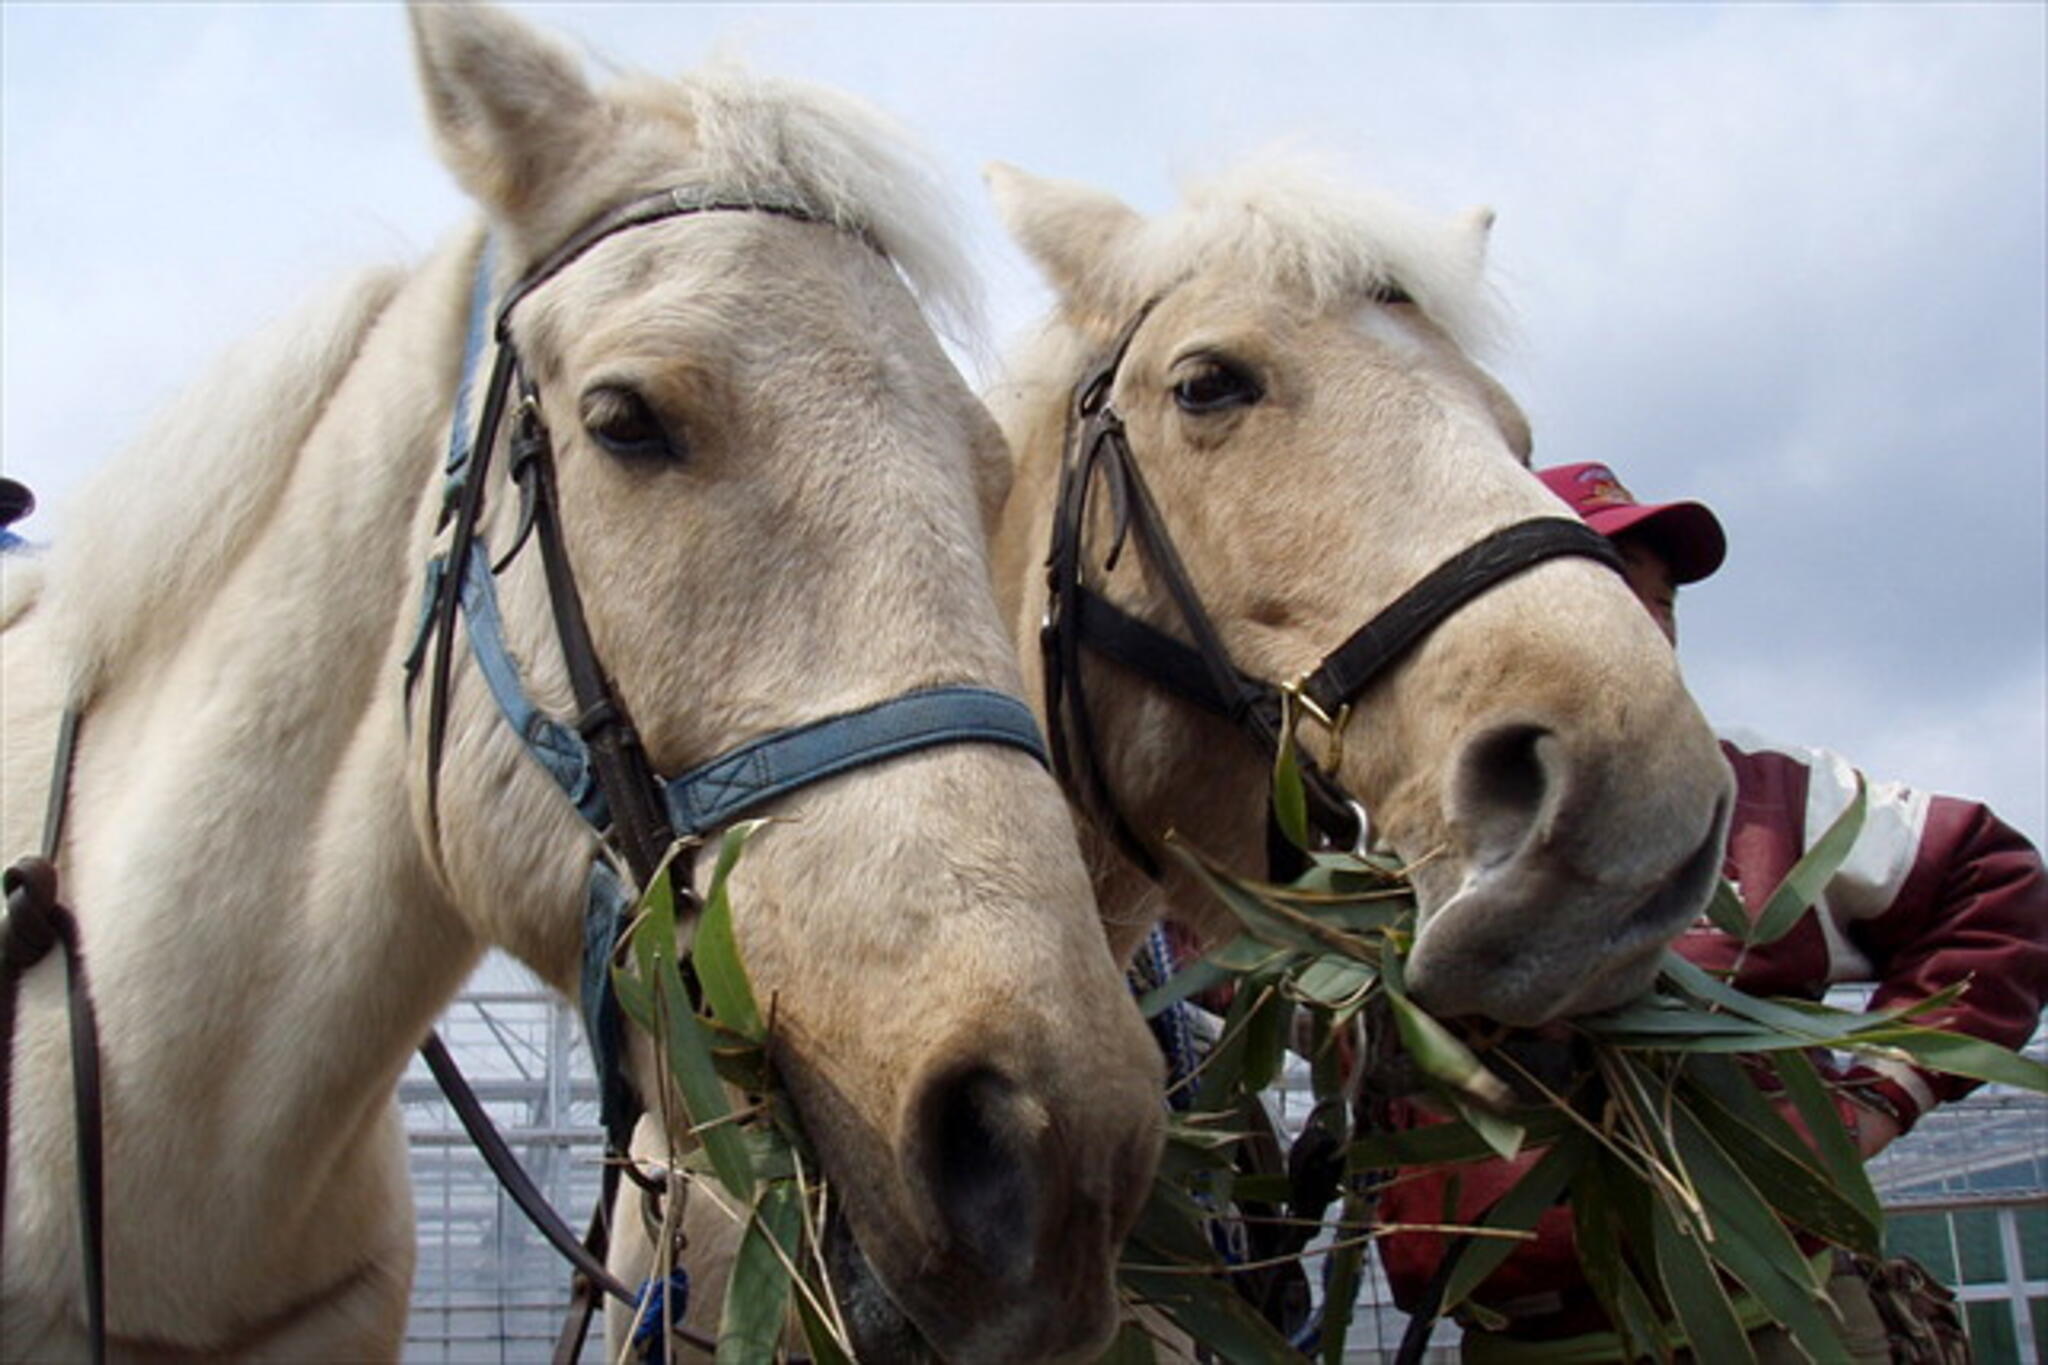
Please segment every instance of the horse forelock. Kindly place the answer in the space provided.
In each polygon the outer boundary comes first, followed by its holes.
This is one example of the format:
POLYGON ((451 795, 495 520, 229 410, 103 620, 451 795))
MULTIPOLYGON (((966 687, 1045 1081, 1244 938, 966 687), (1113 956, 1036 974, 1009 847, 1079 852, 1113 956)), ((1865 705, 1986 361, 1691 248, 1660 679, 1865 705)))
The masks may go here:
POLYGON ((1459 350, 1481 357, 1505 342, 1510 331, 1506 306, 1483 272, 1487 217, 1443 220, 1389 197, 1353 190, 1312 158, 1276 153, 1183 186, 1183 203, 1171 211, 1142 221, 1132 233, 1105 244, 1089 266, 1088 299, 1066 299, 1064 309, 1009 350, 1002 383, 986 398, 1014 443, 1037 404, 1052 403, 1045 420, 1058 420, 1067 392, 1084 367, 1139 308, 1199 274, 1224 272, 1260 291, 1298 300, 1317 313, 1398 290, 1412 299, 1459 350))
POLYGON ((1318 312, 1394 289, 1409 296, 1462 350, 1476 354, 1499 342, 1505 331, 1505 309, 1483 273, 1487 218, 1442 219, 1389 196, 1360 191, 1344 184, 1335 171, 1303 153, 1274 153, 1182 186, 1183 206, 1153 219, 1123 245, 1119 261, 1146 298, 1182 278, 1226 263, 1231 272, 1260 288, 1300 296, 1318 312))
POLYGON ((671 81, 639 73, 627 76, 608 92, 613 115, 627 127, 665 124, 688 128, 696 178, 735 197, 794 193, 814 212, 842 229, 865 235, 888 256, 943 334, 967 347, 979 346, 982 328, 979 286, 959 242, 961 212, 927 156, 894 121, 865 101, 841 92, 753 72, 735 62, 716 62, 671 81))
POLYGON ((269 521, 297 464, 298 453, 371 329, 398 290, 404 272, 385 268, 361 271, 231 348, 205 374, 162 409, 138 439, 89 477, 67 500, 43 590, 59 626, 69 696, 85 699, 153 636, 188 623, 269 521))

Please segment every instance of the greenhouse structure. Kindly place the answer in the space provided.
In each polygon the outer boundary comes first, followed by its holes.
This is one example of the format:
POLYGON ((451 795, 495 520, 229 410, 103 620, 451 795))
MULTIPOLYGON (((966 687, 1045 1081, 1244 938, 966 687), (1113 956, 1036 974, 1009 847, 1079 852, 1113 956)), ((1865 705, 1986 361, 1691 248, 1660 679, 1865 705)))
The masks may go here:
MULTIPOLYGON (((1887 1214, 1888 1245, 1917 1257, 1958 1293, 1981 1365, 2048 1365, 2048 1099, 1989 1088, 1932 1114, 1872 1167, 1887 1214)), ((418 1217, 418 1267, 404 1360, 415 1365, 522 1365, 549 1360, 564 1319, 569 1271, 500 1189, 421 1063, 416 1061, 401 1085, 418 1217)), ((532 1176, 570 1223, 581 1228, 597 1196, 600 1154, 596 1087, 575 1011, 515 966, 493 957, 445 1015, 438 1030, 532 1176)), ((1350 1361, 1391 1361, 1407 1326, 1380 1284, 1367 1284, 1350 1337, 1350 1361)), ((1429 1359, 1455 1361, 1455 1328, 1440 1327, 1429 1359)), ((1282 1122, 1306 1112, 1306 1095, 1281 1090, 1282 1122)), ((599 1329, 580 1358, 591 1365, 604 1359, 599 1329)))

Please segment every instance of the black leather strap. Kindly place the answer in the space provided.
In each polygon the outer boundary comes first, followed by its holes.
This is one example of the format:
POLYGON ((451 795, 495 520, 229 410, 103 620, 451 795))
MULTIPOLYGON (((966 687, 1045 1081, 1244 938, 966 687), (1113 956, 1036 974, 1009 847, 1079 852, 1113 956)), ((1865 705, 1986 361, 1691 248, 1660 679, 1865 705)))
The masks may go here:
POLYGON ((606 1293, 628 1304, 635 1302, 635 1293, 609 1273, 599 1254, 595 1254, 564 1223, 532 1181, 457 1066, 437 1033, 431 1031, 419 1050, 461 1124, 510 1197, 548 1242, 581 1273, 606 1293))
MULTIPOLYGON (((577 230, 509 287, 498 308, 496 334, 501 344, 509 342, 509 319, 514 307, 530 293, 602 241, 622 231, 676 217, 718 212, 764 213, 801 222, 823 223, 828 221, 793 194, 764 193, 742 197, 706 187, 679 186, 634 199, 601 214, 577 230)), ((854 228, 855 233, 877 251, 881 249, 869 234, 854 228)))
POLYGON ((97 1023, 75 915, 60 902, 57 863, 69 799, 81 713, 68 707, 61 718, 40 855, 20 859, 4 872, 5 918, 0 924, 0 1264, 4 1264, 13 1054, 20 978, 60 945, 64 955, 73 1079, 75 1147, 79 1187, 83 1276, 89 1347, 94 1365, 103 1365, 107 1354, 105 1299, 103 1104, 97 1023))
MULTIPOLYGON (((1280 741, 1282 706, 1279 686, 1248 675, 1235 664, 1189 575, 1129 445, 1126 431, 1111 402, 1117 370, 1155 300, 1144 307, 1075 387, 1047 562, 1048 606, 1041 639, 1049 743, 1060 778, 1138 866, 1157 878, 1159 862, 1121 810, 1104 770, 1082 681, 1081 652, 1095 652, 1189 702, 1231 720, 1263 755, 1273 756, 1280 741), (1188 637, 1185 641, 1113 604, 1084 582, 1085 542, 1093 490, 1099 484, 1109 491, 1112 534, 1103 567, 1113 568, 1132 532, 1188 637)), ((1299 685, 1302 697, 1333 719, 1406 656, 1431 630, 1487 589, 1549 558, 1581 555, 1620 570, 1619 557, 1605 538, 1573 518, 1541 516, 1500 529, 1456 554, 1425 576, 1335 648, 1299 685)), ((1301 766, 1311 821, 1328 839, 1349 844, 1363 836, 1361 806, 1305 754, 1301 766)))
MULTIPOLYGON (((612 816, 614 837, 639 887, 649 885, 673 841, 660 784, 644 752, 624 701, 617 693, 598 658, 563 537, 549 438, 531 391, 522 400, 512 435, 512 468, 524 484, 530 481, 535 540, 540 548, 556 630, 578 712, 576 729, 587 745, 612 816)), ((686 861, 674 873, 677 896, 685 902, 694 897, 686 861)))
POLYGON ((1577 519, 1547 516, 1510 525, 1463 549, 1429 573, 1332 651, 1302 685, 1305 696, 1332 715, 1351 703, 1444 619, 1484 592, 1528 568, 1552 558, 1571 555, 1595 559, 1620 573, 1622 561, 1608 539, 1577 519))

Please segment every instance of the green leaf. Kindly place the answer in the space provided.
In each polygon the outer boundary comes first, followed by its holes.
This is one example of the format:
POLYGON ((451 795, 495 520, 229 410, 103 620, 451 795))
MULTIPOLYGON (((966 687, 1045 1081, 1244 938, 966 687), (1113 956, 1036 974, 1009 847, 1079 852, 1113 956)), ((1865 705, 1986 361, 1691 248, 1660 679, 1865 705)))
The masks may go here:
POLYGON ((1355 1008, 1369 989, 1378 982, 1378 973, 1372 968, 1353 959, 1325 954, 1311 962, 1294 977, 1293 988, 1297 995, 1306 1002, 1329 1011, 1355 1008))
POLYGON ((1296 1010, 1294 1001, 1276 990, 1269 993, 1260 991, 1245 1026, 1243 1067, 1239 1080, 1240 1087, 1254 1096, 1272 1087, 1279 1074, 1291 1036, 1291 1026, 1296 1010))
POLYGON ((813 1304, 810 1297, 798 1292, 794 1297, 804 1337, 812 1365, 858 1365, 841 1345, 837 1336, 813 1304))
POLYGON ((1986 1041, 1948 1032, 1914 1026, 1895 1026, 1870 1030, 1841 1045, 1853 1050, 1882 1047, 1904 1052, 1926 1069, 2007 1085, 2040 1093, 2048 1093, 2048 1065, 1986 1041))
POLYGON ((640 979, 649 984, 650 991, 658 981, 664 964, 672 967, 678 959, 677 927, 670 861, 664 861, 641 896, 629 925, 631 956, 638 968, 640 979))
POLYGON ((1863 826, 1867 804, 1867 787, 1861 771, 1856 773, 1856 791, 1847 807, 1795 865, 1769 897, 1745 938, 1751 946, 1767 945, 1784 936, 1819 899, 1826 886, 1846 860, 1863 826))
POLYGON ((1094 1365, 1156 1365, 1157 1358, 1152 1338, 1138 1322, 1125 1321, 1108 1349, 1095 1360, 1094 1365))
POLYGON ((1675 986, 1695 999, 1719 1007, 1740 1018, 1761 1025, 1781 1035, 1780 1042, 1783 1047, 1834 1046, 1844 1035, 1842 1028, 1830 1026, 1824 1016, 1754 997, 1722 982, 1673 951, 1665 951, 1661 971, 1675 986))
POLYGON ((1815 1135, 1818 1155, 1833 1186, 1855 1206, 1860 1217, 1881 1229, 1883 1213, 1860 1152, 1840 1118, 1834 1103, 1809 1054, 1795 1051, 1776 1054, 1769 1060, 1809 1132, 1815 1135))
POLYGON ((1656 1265, 1666 1296, 1683 1327, 1693 1358, 1721 1365, 1755 1365, 1755 1355, 1723 1285, 1699 1240, 1681 1227, 1662 1200, 1654 1200, 1650 1206, 1656 1265))
POLYGON ((643 1029, 651 1032, 654 1028, 652 988, 638 976, 614 970, 613 975, 614 992, 624 1016, 643 1029))
MULTIPOLYGON (((1875 1256, 1879 1250, 1882 1224, 1847 1191, 1835 1183, 1822 1160, 1764 1098, 1741 1068, 1723 1059, 1696 1059, 1686 1069, 1686 1093, 1692 1116, 1760 1194, 1769 1209, 1832 1242, 1875 1256)), ((1842 1125, 1830 1105, 1816 1131, 1847 1138, 1842 1125)))
POLYGON ((734 1262, 721 1315, 715 1365, 772 1365, 786 1324, 792 1288, 791 1267, 795 1266, 801 1228, 801 1196, 794 1181, 776 1181, 763 1185, 734 1262))
POLYGON ((1348 935, 1356 946, 1368 952, 1357 960, 1369 963, 1377 961, 1377 953, 1371 950, 1378 933, 1404 925, 1414 917, 1412 897, 1382 891, 1360 896, 1336 895, 1294 895, 1291 888, 1266 888, 1261 889, 1261 898, 1279 909, 1314 920, 1320 924, 1348 935))
POLYGON ((1519 1154, 1526 1140, 1526 1130, 1521 1125, 1470 1102, 1465 1096, 1450 1092, 1446 1097, 1461 1117, 1486 1143, 1493 1152, 1504 1160, 1512 1160, 1519 1154))
MULTIPOLYGON (((1724 1037, 1765 1043, 1783 1033, 1783 1028, 1759 1022, 1719 1009, 1707 1008, 1695 999, 1659 993, 1610 1011, 1573 1020, 1574 1026, 1591 1038, 1610 1045, 1686 1048, 1693 1037, 1711 1041, 1724 1037)), ((1799 1018, 1803 1038, 1814 1030, 1829 1031, 1826 1021, 1810 1020, 1802 1013, 1799 1018)), ((1858 1017, 1836 1013, 1844 1021, 1858 1017)))
POLYGON ((1243 977, 1231 1003, 1219 1040, 1204 1060, 1196 1083, 1194 1107, 1203 1113, 1223 1113, 1235 1109, 1234 1096, 1253 1095, 1270 1085, 1278 1072, 1288 1039, 1288 1024, 1295 1004, 1278 993, 1276 980, 1270 973, 1243 977))
MULTIPOLYGON (((1195 995, 1231 980, 1235 974, 1232 970, 1210 960, 1201 960, 1177 970, 1171 978, 1143 995, 1139 1001, 1140 1013, 1147 1019, 1155 1018, 1171 1007, 1195 995)), ((1273 950, 1265 950, 1270 957, 1273 950)))
MULTIPOLYGON (((1505 1232, 1524 1232, 1533 1228, 1544 1211, 1550 1208, 1592 1154, 1594 1143, 1584 1132, 1576 1129, 1564 1134, 1479 1220, 1478 1226, 1505 1232)), ((1475 1237, 1465 1249, 1446 1281, 1440 1312, 1448 1313, 1456 1307, 1520 1245, 1520 1239, 1502 1236, 1475 1237)))
POLYGON ((1214 1355, 1233 1365, 1269 1365, 1297 1357, 1289 1343, 1236 1293, 1224 1278, 1167 1273, 1125 1264, 1122 1273, 1123 1282, 1214 1355))
POLYGON ((729 1121, 731 1113, 724 1085, 716 1069, 705 1028, 691 1009, 679 979, 662 990, 661 1012, 666 1028, 664 1041, 670 1070, 676 1079, 691 1127, 723 1185, 741 1200, 753 1197, 756 1176, 741 1131, 729 1121))
POLYGON ((1359 1232, 1372 1222, 1375 1199, 1371 1194, 1355 1188, 1347 1192, 1341 1206, 1337 1244, 1328 1254, 1328 1266, 1324 1283, 1320 1351, 1322 1365, 1343 1365, 1348 1334, 1363 1278, 1363 1264, 1368 1245, 1359 1232))
MULTIPOLYGON (((1670 1335, 1635 1271, 1638 1257, 1632 1253, 1627 1229, 1631 1220, 1623 1211, 1622 1200, 1630 1199, 1643 1206, 1650 1196, 1647 1186, 1611 1156, 1601 1151, 1588 1160, 1572 1184, 1569 1202, 1574 1215, 1574 1241, 1587 1281, 1624 1344, 1623 1359, 1664 1355, 1670 1348, 1670 1335)), ((1636 1220, 1647 1223, 1647 1207, 1638 1208, 1636 1220)))
POLYGON ((1722 932, 1739 941, 1747 941, 1753 927, 1746 908, 1734 886, 1724 877, 1717 880, 1706 913, 1711 923, 1722 932))
POLYGON ((1622 1112, 1633 1116, 1632 1131, 1650 1159, 1667 1169, 1677 1164, 1666 1117, 1668 1109, 1668 1085, 1665 1073, 1670 1060, 1653 1056, 1647 1058, 1625 1053, 1616 1056, 1604 1072, 1612 1099, 1622 1112))
MULTIPOLYGON (((688 1121, 697 1134, 722 1183, 740 1199, 750 1198, 755 1184, 751 1163, 738 1131, 727 1122, 730 1107, 712 1055, 708 1033, 695 1014, 679 971, 673 890, 668 863, 663 864, 644 893, 631 930, 631 958, 642 989, 649 996, 647 1026, 665 1052, 669 1070, 676 1079, 688 1121)), ((623 969, 614 969, 615 987, 625 976, 623 969)), ((629 984, 620 998, 634 993, 629 984)))
POLYGON ((735 938, 727 881, 748 839, 768 822, 759 819, 739 822, 724 834, 693 944, 692 955, 707 1004, 719 1022, 750 1042, 761 1042, 766 1035, 735 938))
POLYGON ((1291 716, 1283 721, 1283 732, 1277 750, 1273 773, 1271 801, 1274 819, 1282 833, 1296 849, 1306 850, 1309 846, 1305 791, 1301 775, 1297 746, 1293 741, 1293 725, 1291 716))
MULTIPOLYGON (((1412 1129, 1368 1132, 1355 1139, 1348 1150, 1348 1160, 1355 1170, 1462 1164, 1499 1155, 1488 1139, 1463 1122, 1436 1123, 1412 1129)), ((1539 1145, 1555 1141, 1559 1135, 1575 1126, 1562 1113, 1549 1107, 1513 1110, 1512 1118, 1525 1132, 1524 1144, 1539 1145)))
POLYGON ((1127 1242, 1125 1260, 1174 1262, 1185 1265, 1214 1267, 1220 1272, 1222 1264, 1205 1230, 1211 1212, 1198 1203, 1185 1190, 1155 1178, 1127 1242))
POLYGON ((1738 1279, 1773 1320, 1784 1325, 1816 1360, 1840 1353, 1839 1335, 1826 1308, 1822 1283, 1765 1196, 1745 1178, 1734 1157, 1720 1146, 1689 1111, 1679 1109, 1675 1137, 1714 1230, 1714 1241, 1706 1249, 1711 1259, 1738 1279))
POLYGON ((1331 952, 1371 958, 1371 948, 1355 936, 1287 906, 1269 902, 1259 887, 1228 874, 1176 839, 1168 837, 1168 848, 1193 872, 1199 882, 1215 895, 1251 933, 1275 946, 1312 954, 1331 952))
POLYGON ((1382 963, 1382 979, 1400 1039, 1411 1058, 1424 1073, 1496 1110, 1506 1108, 1512 1101, 1512 1092, 1477 1057, 1462 1041, 1408 998, 1398 958, 1390 953, 1382 963))
POLYGON ((1230 1184, 1231 1198, 1238 1203, 1262 1203, 1278 1207, 1284 1204, 1292 1192, 1291 1182, 1283 1172, 1261 1175, 1237 1172, 1230 1184))
POLYGON ((1242 933, 1214 948, 1204 960, 1236 975, 1245 975, 1277 969, 1293 956, 1289 950, 1272 946, 1247 933, 1242 933))

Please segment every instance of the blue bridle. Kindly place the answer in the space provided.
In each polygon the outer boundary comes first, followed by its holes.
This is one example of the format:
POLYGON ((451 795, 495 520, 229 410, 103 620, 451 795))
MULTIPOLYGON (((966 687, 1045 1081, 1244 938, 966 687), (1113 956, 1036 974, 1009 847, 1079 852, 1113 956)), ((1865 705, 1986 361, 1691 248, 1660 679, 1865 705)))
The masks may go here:
MULTIPOLYGON (((638 1110, 622 1064, 623 1024, 609 972, 635 892, 616 868, 622 864, 643 886, 668 848, 618 836, 615 814, 622 800, 656 812, 663 843, 701 839, 716 829, 819 781, 933 747, 966 742, 1017 748, 1048 764, 1041 733, 1027 705, 1012 695, 978 686, 942 686, 912 691, 879 703, 759 736, 672 779, 645 769, 647 791, 621 793, 593 751, 593 732, 628 725, 622 700, 608 693, 573 724, 551 716, 533 701, 505 644, 492 561, 476 525, 483 479, 503 405, 519 368, 506 325, 512 305, 599 240, 617 231, 672 217, 719 211, 765 212, 812 222, 825 222, 795 201, 770 197, 741 201, 678 188, 632 202, 589 225, 512 286, 497 310, 498 355, 485 393, 483 418, 472 440, 469 412, 490 318, 491 251, 487 242, 478 262, 446 468, 443 520, 458 527, 447 548, 428 560, 419 632, 406 660, 408 687, 416 680, 436 624, 443 622, 444 655, 435 671, 446 680, 445 638, 457 613, 466 621, 470 654, 509 728, 617 859, 597 854, 588 877, 582 974, 582 1011, 601 1085, 603 1121, 610 1143, 623 1152, 638 1110)), ((529 386, 513 439, 515 468, 525 502, 515 555, 538 524, 544 553, 565 564, 553 535, 551 468, 527 477, 534 462, 551 467, 551 452, 529 386)), ((675 871, 679 903, 694 905, 685 854, 675 871)), ((563 581, 551 571, 548 582, 560 625, 563 581)), ((438 761, 438 736, 430 745, 430 773, 438 761)))

